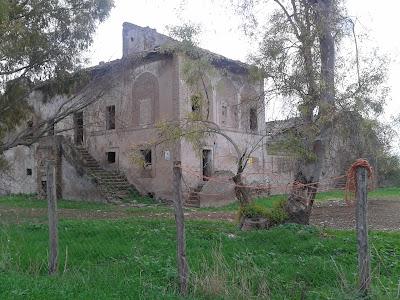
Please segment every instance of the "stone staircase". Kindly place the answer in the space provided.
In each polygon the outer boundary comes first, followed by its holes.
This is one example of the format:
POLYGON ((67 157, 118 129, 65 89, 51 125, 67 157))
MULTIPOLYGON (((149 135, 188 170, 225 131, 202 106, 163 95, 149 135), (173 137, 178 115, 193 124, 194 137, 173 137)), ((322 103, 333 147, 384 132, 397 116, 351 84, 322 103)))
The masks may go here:
POLYGON ((90 177, 100 192, 108 202, 121 202, 121 200, 125 198, 132 192, 138 193, 137 189, 131 184, 130 184, 125 175, 117 171, 111 171, 103 169, 100 165, 91 155, 84 146, 79 146, 75 145, 69 140, 62 136, 57 136, 60 140, 60 145, 62 150, 62 154, 69 163, 74 166, 78 173, 79 174, 85 174, 90 177))
POLYGON ((82 146, 75 146, 75 148, 79 154, 79 155, 82 160, 82 165, 85 170, 87 175, 93 179, 100 191, 105 197, 109 202, 117 202, 124 198, 128 196, 130 192, 134 191, 135 189, 127 180, 126 176, 117 171, 109 171, 104 169, 100 167, 99 163, 91 156, 87 149, 82 146))
POLYGON ((184 205, 187 207, 192 207, 199 208, 200 206, 200 195, 198 194, 201 190, 204 184, 199 184, 198 186, 194 188, 190 188, 189 195, 189 196, 185 201, 184 205))

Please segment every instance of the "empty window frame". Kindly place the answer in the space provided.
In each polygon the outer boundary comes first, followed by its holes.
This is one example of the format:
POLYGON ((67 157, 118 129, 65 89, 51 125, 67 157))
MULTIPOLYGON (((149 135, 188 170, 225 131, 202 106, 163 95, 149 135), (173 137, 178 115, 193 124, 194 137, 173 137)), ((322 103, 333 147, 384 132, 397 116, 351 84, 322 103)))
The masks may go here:
POLYGON ((111 130, 115 129, 116 125, 115 127, 115 105, 111 105, 106 107, 106 128, 107 130, 111 130))
POLYGON ((221 124, 224 125, 226 124, 227 120, 228 109, 226 104, 222 104, 221 111, 221 124))
POLYGON ((116 152, 115 152, 109 151, 111 152, 106 152, 107 160, 108 163, 112 164, 116 162, 116 152))
POLYGON ((249 129, 252 131, 257 131, 258 129, 257 111, 257 109, 255 108, 250 108, 249 113, 249 129))
POLYGON ((28 176, 32 176, 32 169, 31 168, 27 168, 26 171, 26 175, 28 176))
POLYGON ((140 151, 143 157, 143 165, 145 169, 151 169, 152 165, 152 153, 151 149, 145 149, 140 151))
POLYGON ((47 197, 47 181, 43 180, 41 181, 41 185, 42 195, 45 197, 47 197))
POLYGON ((200 113, 201 111, 201 103, 202 101, 200 96, 198 95, 193 95, 192 94, 191 99, 192 112, 196 113, 200 113))

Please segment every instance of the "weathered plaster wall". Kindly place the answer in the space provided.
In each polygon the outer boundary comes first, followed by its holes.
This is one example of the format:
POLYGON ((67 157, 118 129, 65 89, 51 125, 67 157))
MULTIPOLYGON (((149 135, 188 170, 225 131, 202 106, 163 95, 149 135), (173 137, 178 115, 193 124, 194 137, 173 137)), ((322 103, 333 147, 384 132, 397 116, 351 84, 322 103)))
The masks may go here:
POLYGON ((150 63, 134 69, 126 73, 122 81, 117 84, 115 88, 98 101, 84 110, 84 142, 89 151, 102 167, 109 170, 116 169, 122 171, 127 177, 141 192, 154 194, 160 198, 171 198, 173 149, 166 145, 157 146, 152 148, 152 163, 151 172, 145 172, 141 166, 137 166, 131 159, 133 148, 142 145, 144 149, 147 143, 157 141, 157 136, 155 127, 159 122, 173 119, 176 106, 173 102, 173 88, 175 77, 174 78, 175 63, 173 59, 166 59, 150 63), (115 105, 116 117, 116 129, 106 130, 106 106, 115 105), (144 121, 141 104, 145 99, 150 106, 145 109, 150 117, 144 121), (110 151, 116 152, 116 163, 108 163, 106 153, 110 151), (166 158, 165 151, 169 151, 170 155, 166 158))
POLYGON ((62 160, 62 182, 63 198, 71 200, 83 200, 90 201, 101 202, 105 201, 103 196, 98 190, 96 186, 87 175, 83 174, 79 174, 73 166, 63 157, 62 160))
POLYGON ((0 195, 8 194, 29 193, 36 193, 37 167, 35 160, 35 147, 33 146, 31 147, 19 146, 5 152, 4 157, 7 161, 9 165, 9 169, 5 170, 0 173, 0 195), (32 175, 27 175, 27 169, 32 169, 32 175))
POLYGON ((157 46, 162 45, 172 40, 170 37, 163 35, 159 33, 154 29, 147 27, 141 27, 134 24, 129 23, 125 22, 123 25, 123 31, 122 35, 123 41, 123 56, 126 56, 130 54, 153 49, 157 46))
MULTIPOLYGON (((259 105, 263 94, 263 88, 260 82, 252 84, 246 74, 234 74, 225 70, 214 70, 205 81, 210 83, 210 92, 208 92, 212 104, 209 108, 211 112, 209 120, 218 124, 229 137, 233 139, 242 151, 255 145, 261 138, 265 131, 265 124, 264 105, 259 105), (257 130, 249 130, 249 110, 254 106, 257 111, 257 130)), ((202 149, 212 150, 212 168, 214 172, 227 171, 231 173, 236 173, 237 163, 237 154, 235 149, 227 139, 218 135, 206 139, 202 149)), ((202 157, 199 151, 194 151, 193 146, 186 141, 181 141, 182 154, 181 159, 185 182, 186 196, 188 196, 188 186, 193 188, 200 184, 204 184, 202 177, 202 157)), ((246 170, 245 180, 249 183, 267 184, 269 179, 265 174, 265 148, 262 141, 251 156, 251 160, 246 170)), ((215 179, 215 184, 204 189, 204 194, 200 193, 202 205, 208 205, 212 202, 219 203, 225 202, 227 198, 233 197, 233 185, 226 182, 229 176, 221 176, 215 179), (215 188, 219 183, 220 189, 215 188)), ((185 58, 180 56, 180 119, 184 118, 192 110, 191 97, 196 87, 191 86, 186 83, 182 70, 185 64, 185 58)))

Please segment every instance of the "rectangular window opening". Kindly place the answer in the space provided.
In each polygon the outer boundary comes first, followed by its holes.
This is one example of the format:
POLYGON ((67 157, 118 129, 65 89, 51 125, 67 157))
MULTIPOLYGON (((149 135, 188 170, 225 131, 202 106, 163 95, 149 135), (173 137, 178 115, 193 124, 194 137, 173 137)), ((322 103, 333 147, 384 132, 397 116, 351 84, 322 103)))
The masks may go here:
POLYGON ((249 124, 250 130, 255 131, 258 129, 257 114, 257 112, 256 108, 250 108, 249 119, 249 124))
POLYGON ((27 176, 32 176, 32 169, 31 168, 27 168, 26 171, 27 176))
POLYGON ((222 105, 221 114, 221 122, 224 126, 226 124, 227 116, 227 107, 226 105, 222 105))
POLYGON ((46 198, 47 196, 47 181, 43 181, 42 179, 41 183, 42 193, 46 198))
POLYGON ((83 119, 83 112, 75 112, 73 116, 74 120, 74 124, 75 140, 75 144, 80 145, 84 144, 83 143, 83 134, 84 136, 83 129, 84 124, 83 119))
POLYGON ((144 150, 140 150, 141 153, 143 157, 144 163, 144 168, 147 169, 151 169, 152 165, 152 151, 150 149, 146 149, 144 150))
POLYGON ((111 164, 116 162, 116 152, 106 152, 107 158, 107 162, 111 164))
POLYGON ((116 125, 115 127, 115 105, 111 105, 106 107, 106 128, 107 130, 111 130, 115 129, 116 125))

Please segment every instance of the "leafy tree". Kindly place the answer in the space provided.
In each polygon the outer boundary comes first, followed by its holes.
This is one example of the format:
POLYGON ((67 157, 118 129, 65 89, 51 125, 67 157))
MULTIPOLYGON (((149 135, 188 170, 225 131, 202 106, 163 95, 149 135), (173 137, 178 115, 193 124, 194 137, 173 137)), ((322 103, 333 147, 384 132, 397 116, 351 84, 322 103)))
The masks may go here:
MULTIPOLYGON (((22 0, 0 0, 0 35, 1 39, 0 56, 0 141, 23 122, 30 109, 25 100, 33 88, 40 82, 52 79, 54 92, 66 89, 65 82, 70 82, 71 74, 79 69, 85 61, 82 54, 92 43, 97 24, 104 21, 108 16, 113 5, 113 0, 22 0)), ((0 154, 9 147, 0 142, 0 154)))
MULTIPOLYGON (((269 85, 266 97, 277 97, 288 99, 297 111, 295 115, 299 120, 299 125, 291 131, 294 138, 292 153, 297 159, 294 182, 287 204, 287 210, 292 222, 308 223, 322 171, 326 162, 327 152, 331 144, 338 122, 354 111, 361 116, 366 117, 380 113, 388 90, 384 87, 386 67, 386 61, 375 55, 360 56, 358 37, 355 33, 355 23, 346 14, 343 2, 339 0, 272 0, 269 4, 275 4, 276 9, 271 14, 261 32, 262 38, 260 53, 254 57, 255 63, 263 69, 269 85)), ((241 13, 249 20, 257 20, 254 11, 265 8, 266 1, 248 0, 239 0, 237 3, 241 13)), ((349 119, 348 126, 359 119, 349 119)), ((256 30, 247 32, 256 33, 256 30)))

